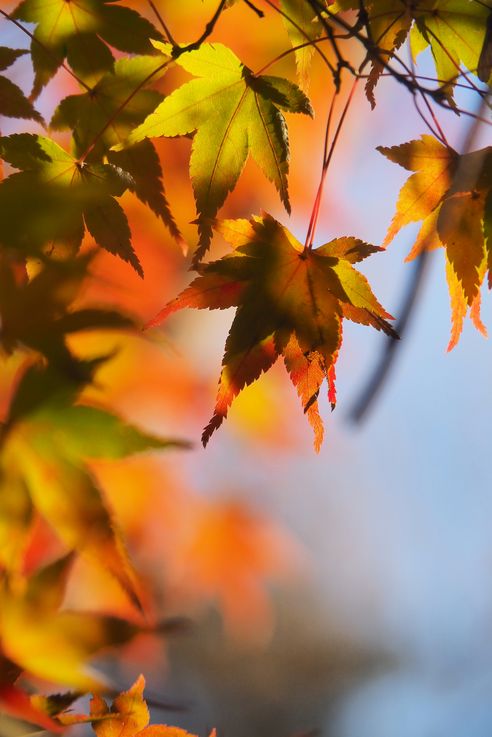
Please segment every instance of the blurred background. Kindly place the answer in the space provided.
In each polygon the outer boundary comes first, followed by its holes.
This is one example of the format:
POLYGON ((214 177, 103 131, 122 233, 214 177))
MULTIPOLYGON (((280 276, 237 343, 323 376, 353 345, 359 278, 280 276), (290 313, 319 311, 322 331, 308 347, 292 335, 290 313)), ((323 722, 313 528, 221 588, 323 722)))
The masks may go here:
MULTIPOLYGON (((224 343, 233 312, 185 311, 142 337, 82 334, 73 343, 81 356, 114 347, 117 356, 101 369, 87 399, 108 403, 132 421, 154 432, 187 438, 194 443, 194 450, 93 465, 128 539, 138 567, 154 595, 156 611, 190 617, 191 628, 162 642, 142 636, 110 670, 124 689, 141 670, 146 674, 154 721, 179 724, 204 736, 213 725, 226 737, 283 737, 315 733, 332 737, 489 737, 492 731, 492 502, 490 475, 491 347, 467 322, 459 346, 447 355, 450 316, 443 253, 433 252, 410 320, 391 371, 364 422, 355 424, 350 415, 387 344, 385 337, 363 326, 347 324, 338 370, 338 407, 331 414, 326 396, 320 401, 327 435, 319 456, 313 453, 311 431, 281 363, 241 395, 205 451, 198 439, 212 412, 224 343), (182 711, 160 709, 163 702, 182 707, 182 711)), ((352 235, 377 245, 382 242, 407 172, 384 159, 374 148, 410 141, 426 132, 408 94, 391 80, 381 79, 374 113, 359 88, 329 171, 315 246, 341 235, 352 235)), ((189 281, 188 263, 158 219, 125 194, 136 249, 145 271, 144 282, 108 254, 99 256, 82 298, 123 307, 147 321, 189 281)), ((264 208, 304 240, 320 171, 325 120, 333 89, 322 65, 314 58, 309 92, 316 114, 313 121, 290 115, 292 217, 283 212, 275 192, 251 160, 221 214, 241 218, 264 208)), ((266 6, 263 20, 241 2, 222 17, 213 38, 230 45, 246 65, 257 70, 290 45, 281 17, 266 6)), ((361 265, 385 309, 398 317, 414 264, 403 263, 417 229, 409 226, 387 250, 361 265)), ((193 198, 188 178, 189 139, 158 141, 170 205, 191 247, 196 241, 193 198)), ((71 605, 115 609, 126 606, 116 586, 101 573, 80 565, 68 595, 71 605)), ((157 4, 180 43, 197 37, 215 9, 216 2, 193 0, 181 4, 162 1, 157 4)), ((40 98, 38 107, 48 120, 60 96, 78 91, 73 81, 62 69, 40 98)), ((459 149, 470 123, 463 117, 437 111, 449 141, 459 149)), ((13 25, 0 22, 2 45, 24 48, 27 40, 13 25)), ((32 75, 28 60, 18 60, 10 77, 28 91, 32 75)), ((172 70, 157 86, 166 93, 187 77, 181 70, 172 70)), ((268 71, 293 78, 292 54, 268 71)), ((483 125, 477 145, 492 145, 491 129, 483 125)), ((491 326, 491 300, 484 296, 483 321, 491 326)), ((2 135, 15 131, 17 123, 2 119, 2 135)), ((459 104, 472 110, 476 100, 461 93, 459 104)), ((432 63, 423 54, 422 74, 433 73, 432 63)), ((127 3, 152 18, 145 2, 127 3)), ((228 248, 218 240, 211 255, 220 256, 228 248)))

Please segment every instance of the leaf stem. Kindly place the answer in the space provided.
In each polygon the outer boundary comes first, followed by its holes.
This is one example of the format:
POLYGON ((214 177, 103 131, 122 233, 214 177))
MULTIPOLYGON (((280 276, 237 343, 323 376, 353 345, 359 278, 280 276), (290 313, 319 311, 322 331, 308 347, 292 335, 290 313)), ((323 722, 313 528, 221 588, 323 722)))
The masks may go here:
POLYGON ((334 107, 334 102, 338 93, 335 92, 330 106, 325 133, 325 138, 322 170, 319 184, 312 211, 305 243, 305 250, 312 250, 314 238, 318 220, 324 185, 328 169, 334 152, 349 109, 359 82, 359 78, 357 76, 354 80, 345 104, 339 119, 335 133, 329 149, 328 148, 329 131, 334 107))

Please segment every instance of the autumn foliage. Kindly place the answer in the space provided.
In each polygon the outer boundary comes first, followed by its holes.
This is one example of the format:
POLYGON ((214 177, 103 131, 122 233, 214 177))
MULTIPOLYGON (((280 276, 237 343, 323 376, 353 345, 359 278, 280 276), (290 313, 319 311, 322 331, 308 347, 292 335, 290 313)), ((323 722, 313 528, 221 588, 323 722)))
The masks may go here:
POLYGON ((205 501, 180 478, 179 463, 195 439, 180 429, 191 406, 203 425, 203 446, 223 423, 234 400, 281 358, 314 433, 316 451, 325 436, 318 401, 324 386, 332 409, 336 403, 336 364, 341 350, 344 319, 373 328, 397 341, 399 335, 358 264, 382 253, 404 226, 421 223, 407 260, 444 247, 452 317, 450 349, 457 345, 466 315, 485 334, 480 312, 482 284, 492 287, 492 147, 473 148, 474 126, 489 122, 492 60, 492 6, 488 0, 257 0, 224 0, 200 4, 197 22, 185 3, 108 0, 24 0, 1 4, 1 27, 15 33, 21 48, 0 47, 0 156, 4 166, 0 189, 0 343, 2 355, 0 465, 0 703, 9 715, 55 732, 89 721, 98 737, 187 737, 181 728, 150 724, 142 675, 127 692, 115 693, 110 676, 92 662, 110 647, 118 651, 138 635, 173 637, 176 609, 191 617, 209 602, 216 602, 233 636, 270 617, 265 582, 281 577, 292 550, 287 535, 260 519, 246 504, 205 501), (315 245, 328 169, 354 104, 370 116, 383 76, 402 88, 419 112, 422 128, 413 140, 377 150, 410 173, 396 198, 396 211, 383 243, 372 245, 349 233, 315 245), (184 308, 219 310, 236 308, 225 346, 215 406, 205 425, 213 397, 191 366, 169 367, 150 341, 184 308), (302 243, 282 216, 262 210, 262 193, 272 191, 287 216, 305 196, 302 183, 289 191, 291 156, 301 145, 299 131, 322 145, 319 183, 302 243), (176 425, 169 433, 145 429, 145 417, 129 420, 125 377, 143 372, 138 391, 169 408, 176 425), (159 583, 139 568, 129 548, 148 554, 143 543, 156 524, 155 549, 166 564, 159 583), (444 113, 463 120, 463 149, 451 148, 440 121, 444 113), (262 58, 250 58, 233 19, 246 19, 262 58), (89 714, 78 714, 72 707, 79 695, 92 693, 89 714), (459 107, 463 87, 479 101, 478 112, 459 107), (164 502, 155 491, 156 480, 169 490, 164 502), (183 267, 197 272, 183 289, 183 267), (357 88, 363 84, 367 101, 354 103, 357 88), (419 72, 421 58, 432 65, 433 75, 419 72), (126 505, 112 490, 126 485, 126 505), (21 63, 27 78, 9 78, 21 63), (110 707, 101 694, 114 691, 110 707), (85 595, 96 605, 80 607, 85 595), (149 244, 159 242, 158 258, 149 244))

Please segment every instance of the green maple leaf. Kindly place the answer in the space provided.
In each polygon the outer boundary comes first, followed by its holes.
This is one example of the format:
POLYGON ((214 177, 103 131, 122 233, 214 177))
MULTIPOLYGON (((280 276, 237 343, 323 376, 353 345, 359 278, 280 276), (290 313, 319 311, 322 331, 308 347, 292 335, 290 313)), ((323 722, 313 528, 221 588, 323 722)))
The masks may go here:
MULTIPOLYGON (((33 119, 43 124, 43 118, 35 109, 31 102, 27 99, 21 89, 10 80, 4 76, 0 76, 0 114, 9 117, 33 119)), ((0 71, 7 69, 15 62, 15 60, 26 53, 24 50, 17 50, 4 47, 0 47, 0 71)))
MULTIPOLYGON (((490 74, 490 67, 487 60, 488 46, 486 42, 487 20, 490 13, 490 5, 474 0, 421 0, 396 2, 392 0, 367 0, 363 3, 372 38, 382 59, 390 62, 392 54, 403 44, 410 31, 410 44, 414 58, 429 46, 435 62, 437 78, 450 105, 454 107, 453 94, 454 84, 460 75, 462 66, 487 81, 490 74)), ((374 107, 374 88, 384 67, 380 62, 374 60, 366 88, 369 100, 374 107)), ((355 0, 339 0, 328 8, 333 13, 349 9, 360 10, 360 3, 355 0)))
POLYGON ((491 9, 484 3, 480 3, 473 0, 421 0, 413 12, 416 22, 411 31, 411 44, 414 56, 430 45, 435 64, 437 77, 442 85, 443 92, 453 106, 453 87, 460 75, 462 66, 477 75, 480 54, 485 42, 487 20, 491 9))
MULTIPOLYGON (((194 258, 199 259, 206 251, 210 243, 213 219, 237 181, 250 152, 266 175, 275 185, 286 209, 290 211, 287 181, 289 154, 287 128, 280 109, 312 115, 312 110, 308 99, 297 86, 285 79, 271 76, 255 76, 235 55, 230 49, 220 44, 204 44, 199 50, 182 53, 175 62, 198 78, 186 83, 169 95, 145 121, 129 136, 128 143, 133 144, 147 137, 188 135, 195 132, 190 163, 190 172, 197 207, 200 243, 194 258)), ((155 44, 166 52, 169 47, 155 44)))
POLYGON ((131 131, 151 113, 163 99, 163 95, 156 90, 141 88, 126 102, 131 95, 149 76, 153 82, 163 76, 166 70, 166 58, 161 56, 139 56, 117 60, 112 69, 104 74, 89 92, 65 97, 57 107, 50 122, 50 127, 56 130, 73 130, 74 150, 77 156, 84 154, 97 139, 86 161, 100 160, 112 146, 125 140, 131 131))
POLYGON ((155 324, 181 308, 220 309, 235 306, 237 310, 226 343, 215 411, 202 436, 204 446, 226 417, 231 403, 244 387, 254 381, 282 355, 292 380, 301 398, 305 412, 315 432, 315 448, 319 449, 323 435, 323 426, 318 412, 317 399, 321 384, 328 379, 330 401, 335 404, 334 369, 342 339, 341 326, 343 318, 374 327, 394 336, 394 332, 386 320, 391 317, 378 302, 365 278, 352 265, 380 249, 350 237, 337 239, 314 250, 305 250, 293 235, 269 214, 249 220, 222 221, 218 229, 234 246, 234 252, 202 267, 202 273, 174 300, 170 302, 151 324, 155 324))
POLYGON ((131 264, 138 274, 143 275, 142 269, 131 243, 131 235, 126 216, 115 197, 122 195, 131 180, 119 168, 105 164, 83 164, 52 140, 44 137, 30 134, 16 134, 0 139, 0 156, 14 167, 23 170, 12 175, 0 183, 0 241, 6 246, 16 248, 24 254, 37 254, 44 248, 67 242, 76 250, 81 243, 84 233, 84 225, 100 246, 131 264))
POLYGON ((116 4, 119 0, 23 0, 11 16, 16 19, 36 24, 31 50, 35 74, 33 94, 37 95, 53 76, 65 58, 76 73, 91 85, 101 74, 112 68, 114 60, 108 45, 129 53, 146 54, 153 50, 149 39, 160 39, 161 35, 150 22, 131 9, 116 4))
POLYGON ((147 140, 120 152, 108 151, 111 147, 125 140, 131 131, 145 119, 163 99, 163 95, 155 90, 141 89, 134 95, 135 90, 149 78, 156 80, 165 73, 167 66, 162 56, 141 56, 132 58, 124 58, 115 62, 114 70, 106 73, 89 93, 70 96, 61 101, 52 118, 50 125, 55 130, 73 130, 75 154, 80 156, 89 150, 88 162, 99 161, 108 153, 109 162, 130 173, 129 188, 162 219, 177 240, 182 239, 172 215, 164 194, 161 165, 153 144, 147 140))

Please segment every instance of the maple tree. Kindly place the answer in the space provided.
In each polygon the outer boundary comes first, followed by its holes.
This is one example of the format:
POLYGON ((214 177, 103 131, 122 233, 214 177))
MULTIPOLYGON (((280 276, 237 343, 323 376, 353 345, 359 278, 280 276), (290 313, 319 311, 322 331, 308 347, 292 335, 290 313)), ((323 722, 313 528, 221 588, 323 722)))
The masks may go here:
MULTIPOLYGON (((486 0, 220 0, 196 37, 181 26, 182 43, 175 40, 171 3, 116 0, 25 0, 1 11, 2 22, 20 33, 29 48, 0 47, 0 117, 18 121, 0 140, 3 173, 0 185, 0 339, 5 378, 0 450, 0 702, 9 714, 56 732, 83 721, 91 722, 97 737, 187 737, 179 727, 150 726, 142 676, 109 707, 99 693, 112 685, 90 664, 106 647, 119 647, 139 633, 162 633, 173 628, 164 611, 157 611, 128 550, 126 538, 98 476, 96 462, 169 449, 184 451, 190 443, 177 432, 163 438, 118 415, 99 383, 116 358, 106 334, 137 336, 184 308, 237 309, 226 341, 215 409, 201 436, 204 446, 224 420, 234 399, 282 357, 320 450, 324 430, 317 399, 325 381, 332 409, 336 405, 335 368, 341 348, 344 319, 377 329, 396 341, 399 333, 356 264, 383 251, 404 226, 422 223, 407 259, 420 258, 430 249, 444 247, 452 315, 450 350, 458 342, 466 315, 485 334, 480 312, 482 283, 492 287, 492 146, 474 150, 470 129, 460 152, 450 146, 439 119, 444 112, 476 125, 490 123, 492 64, 492 5, 486 0), (314 246, 328 172, 361 79, 370 109, 374 109, 383 76, 405 89, 425 128, 420 138, 377 150, 410 173, 397 198, 395 214, 381 246, 344 233, 320 246, 314 246), (326 122, 320 179, 303 244, 280 219, 237 199, 228 217, 219 217, 232 192, 244 184, 247 158, 254 160, 289 214, 294 203, 289 190, 290 153, 299 143, 289 132, 291 120, 320 114, 308 95, 318 80, 331 101, 326 122), (158 311, 128 309, 98 287, 99 262, 109 275, 120 261, 147 279, 142 242, 131 209, 151 212, 172 244, 165 258, 187 263, 188 253, 196 278, 158 311), (286 31, 287 44, 249 67, 238 50, 215 37, 221 22, 238 11, 242 5, 259 25, 269 13, 273 24, 286 31), (64 602, 75 561, 85 561, 108 572, 126 603, 119 612, 73 610, 64 602), (34 75, 30 94, 7 76, 12 67, 30 58, 34 75), (93 691, 89 715, 76 715, 69 709, 79 695, 93 691), (458 96, 463 87, 481 102, 477 113, 459 106, 458 96), (76 692, 50 697, 37 692, 38 680, 76 692), (77 346, 85 335, 94 336, 96 350, 87 355, 77 346), (435 76, 420 73, 419 64, 426 51, 431 57, 435 76), (296 58, 290 73, 272 74, 270 67, 296 58), (196 205, 189 209, 181 181, 189 183, 196 205), (189 169, 181 142, 190 138, 189 169), (207 261, 209 249, 222 248, 222 255, 207 261), (56 101, 46 102, 45 90, 55 90, 56 101)), ((176 550, 189 557, 202 597, 219 598, 228 612, 236 611, 232 566, 262 609, 256 581, 274 574, 276 555, 250 555, 263 534, 249 515, 237 509, 217 510, 184 493, 182 501, 194 533, 180 529, 179 511, 169 526, 168 569, 179 570, 176 550), (208 530, 214 534, 214 548, 197 563, 208 530), (241 551, 225 566, 232 540, 241 551)))

